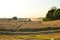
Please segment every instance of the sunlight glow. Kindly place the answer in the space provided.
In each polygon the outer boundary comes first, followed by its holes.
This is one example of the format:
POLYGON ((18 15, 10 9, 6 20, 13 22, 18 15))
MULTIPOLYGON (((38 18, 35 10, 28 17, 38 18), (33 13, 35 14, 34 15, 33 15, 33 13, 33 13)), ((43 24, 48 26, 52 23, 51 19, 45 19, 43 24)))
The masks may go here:
POLYGON ((60 0, 0 0, 0 17, 5 17, 9 18, 15 16, 22 18, 32 18, 45 17, 47 12, 50 8, 51 7, 53 6, 60 7, 60 3, 59 5, 60 1, 60 0))

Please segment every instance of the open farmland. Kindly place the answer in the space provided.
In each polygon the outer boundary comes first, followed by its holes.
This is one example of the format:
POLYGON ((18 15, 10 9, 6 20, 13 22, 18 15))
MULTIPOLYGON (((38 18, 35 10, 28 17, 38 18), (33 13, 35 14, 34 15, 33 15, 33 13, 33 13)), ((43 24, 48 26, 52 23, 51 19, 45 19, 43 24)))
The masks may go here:
MULTIPOLYGON (((1 31, 7 30, 5 31, 10 31, 12 29, 16 30, 14 31, 16 32, 20 32, 17 30, 21 29, 30 28, 40 28, 53 27, 60 27, 60 20, 47 22, 41 22, 43 23, 39 22, 34 21, 36 22, 24 22, 13 20, 5 21, 7 20, 2 21, 4 20, 0 20, 0 32, 2 28, 3 29, 5 29, 1 31)), ((0 33, 0 40, 51 40, 55 39, 56 40, 60 40, 60 33, 52 33, 50 34, 34 34, 22 35, 8 35, 3 34, 1 35, 0 33)), ((55 31, 54 29, 52 32, 55 31)), ((51 31, 46 31, 49 32, 51 31)), ((58 31, 60 31, 59 29, 58 31)))
POLYGON ((40 28, 50 26, 48 24, 37 22, 22 22, 13 20, 9 21, 2 21, 1 19, 0 24, 0 28, 3 29, 9 30, 10 29, 16 29, 17 30, 27 28, 40 28), (37 27, 37 25, 38 25, 38 26, 37 27))
POLYGON ((11 20, 5 21, 7 20, 0 20, 0 28, 9 29, 18 29, 31 28, 39 28, 52 27, 57 27, 55 26, 59 27, 60 25, 60 20, 47 22, 42 22, 42 23, 38 21, 39 22, 33 21, 35 22, 26 22, 22 21, 21 23, 21 21, 11 20))

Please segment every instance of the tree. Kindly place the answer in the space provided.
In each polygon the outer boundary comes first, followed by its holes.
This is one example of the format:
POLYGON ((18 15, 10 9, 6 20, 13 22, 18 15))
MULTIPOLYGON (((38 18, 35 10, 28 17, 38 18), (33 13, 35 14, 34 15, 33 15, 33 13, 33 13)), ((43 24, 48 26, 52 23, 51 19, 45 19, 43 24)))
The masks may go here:
POLYGON ((31 19, 28 20, 31 21, 31 19))
POLYGON ((52 7, 48 12, 46 16, 46 18, 48 18, 50 20, 54 20, 54 15, 57 8, 56 7, 52 7))
POLYGON ((17 19, 16 15, 14 18, 13 16, 13 20, 17 20, 17 19))
POLYGON ((57 20, 60 19, 60 9, 57 9, 54 15, 56 21, 57 18, 57 20))
POLYGON ((59 8, 57 9, 56 7, 52 7, 48 12, 46 15, 46 18, 42 20, 45 21, 56 20, 60 20, 60 9, 59 8))

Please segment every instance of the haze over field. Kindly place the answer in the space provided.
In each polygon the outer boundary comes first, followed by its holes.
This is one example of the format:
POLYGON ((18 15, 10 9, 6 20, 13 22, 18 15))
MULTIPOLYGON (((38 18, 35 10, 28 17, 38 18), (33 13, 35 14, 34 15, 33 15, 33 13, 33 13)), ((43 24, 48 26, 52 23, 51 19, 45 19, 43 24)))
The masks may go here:
POLYGON ((0 17, 5 18, 7 17, 8 18, 15 16, 23 18, 32 18, 45 17, 45 16, 47 12, 50 8, 50 7, 55 6, 59 8, 60 6, 60 0, 0 0, 0 17))

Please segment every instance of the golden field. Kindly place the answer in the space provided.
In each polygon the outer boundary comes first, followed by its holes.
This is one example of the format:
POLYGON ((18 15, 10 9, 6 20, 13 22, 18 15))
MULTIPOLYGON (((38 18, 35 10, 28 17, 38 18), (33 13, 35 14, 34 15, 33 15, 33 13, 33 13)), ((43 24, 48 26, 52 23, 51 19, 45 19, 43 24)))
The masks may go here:
POLYGON ((23 28, 21 29, 28 28, 39 28, 52 27, 59 27, 60 25, 60 20, 53 21, 43 22, 42 23, 39 21, 26 22, 22 21, 21 23, 21 21, 11 20, 12 21, 4 20, 0 20, 0 28, 11 29, 19 29, 23 28))
MULTIPOLYGON (((40 23, 42 22, 35 22, 37 21, 31 22, 24 22, 12 20, 10 21, 3 20, 5 21, 1 20, 0 21, 0 28, 4 28, 8 30, 11 29, 18 29, 18 31, 21 27, 22 29, 27 28, 40 28, 51 27, 49 26, 54 27, 60 27, 60 20, 52 21, 44 22, 40 23)), ((53 40, 55 37, 55 40, 60 40, 60 33, 55 33, 57 34, 42 34, 30 35, 31 34, 27 35, 3 35, 5 34, 1 35, 0 36, 0 40, 51 40, 52 39, 53 40)))

